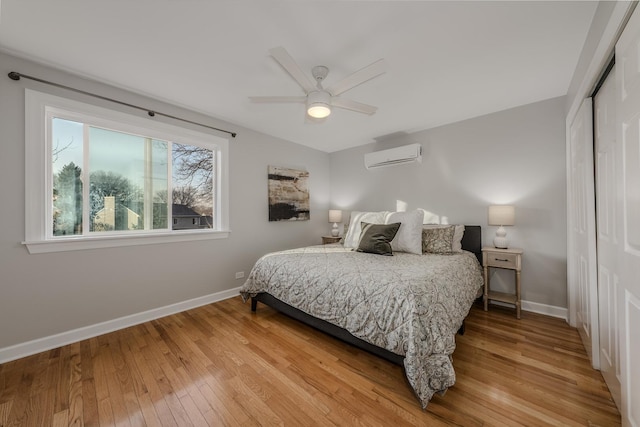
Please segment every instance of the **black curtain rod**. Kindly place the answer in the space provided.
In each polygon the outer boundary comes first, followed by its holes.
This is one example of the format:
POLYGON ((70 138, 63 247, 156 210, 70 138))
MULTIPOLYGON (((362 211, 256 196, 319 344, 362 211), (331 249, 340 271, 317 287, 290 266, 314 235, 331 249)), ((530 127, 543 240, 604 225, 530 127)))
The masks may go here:
POLYGON ((139 110, 146 111, 149 116, 153 117, 157 115, 192 124, 211 129, 229 134, 234 138, 236 137, 237 133, 221 129, 186 119, 181 118, 171 115, 152 110, 103 96, 89 92, 67 86, 53 82, 30 76, 16 72, 10 72, 7 76, 13 80, 18 81, 22 78, 25 78, 57 87, 83 94, 122 105, 139 110))

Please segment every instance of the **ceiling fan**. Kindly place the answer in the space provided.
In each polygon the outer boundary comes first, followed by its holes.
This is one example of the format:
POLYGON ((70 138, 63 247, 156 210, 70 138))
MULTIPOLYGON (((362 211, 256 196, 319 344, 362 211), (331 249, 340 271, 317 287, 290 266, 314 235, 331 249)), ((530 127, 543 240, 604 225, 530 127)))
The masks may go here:
POLYGON ((301 87, 305 91, 306 96, 270 96, 248 97, 254 103, 299 103, 306 104, 307 108, 306 113, 308 118, 315 119, 324 119, 330 115, 332 107, 336 107, 370 115, 377 111, 377 107, 342 98, 339 95, 365 82, 385 73, 385 61, 381 59, 353 73, 325 89, 321 84, 329 72, 328 67, 320 65, 313 67, 311 71, 314 81, 303 71, 283 47, 277 47, 269 50, 271 55, 291 76, 301 87))

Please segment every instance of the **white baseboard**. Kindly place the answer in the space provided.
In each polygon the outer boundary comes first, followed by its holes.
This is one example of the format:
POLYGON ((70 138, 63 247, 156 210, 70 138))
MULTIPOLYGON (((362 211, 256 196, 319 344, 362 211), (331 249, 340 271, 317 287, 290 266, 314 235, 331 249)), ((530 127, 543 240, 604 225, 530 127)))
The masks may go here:
MULTIPOLYGON (((546 315, 552 317, 560 318, 566 321, 568 320, 568 309, 566 308, 554 306, 522 300, 521 303, 521 310, 546 315)), ((514 307, 513 304, 504 303, 497 301, 491 301, 491 305, 492 304, 498 305, 506 307, 514 307)))
POLYGON ((564 319, 566 322, 568 319, 568 309, 566 308, 527 301, 521 301, 521 309, 527 311, 532 312, 549 316, 564 319))
POLYGON ((226 299, 238 296, 240 287, 231 289, 207 295, 189 300, 111 320, 46 337, 4 348, 0 348, 0 364, 69 344, 104 334, 166 316, 226 299))

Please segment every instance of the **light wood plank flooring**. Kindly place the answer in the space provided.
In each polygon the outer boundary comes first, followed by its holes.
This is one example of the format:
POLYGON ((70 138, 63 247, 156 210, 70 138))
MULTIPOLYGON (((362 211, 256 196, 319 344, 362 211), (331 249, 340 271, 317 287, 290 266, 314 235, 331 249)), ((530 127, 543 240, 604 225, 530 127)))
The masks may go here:
POLYGON ((424 426, 457 425, 463 426, 620 425, 620 417, 599 372, 592 370, 576 330, 568 327, 564 321, 524 312, 518 322, 512 310, 493 307, 485 313, 479 305, 472 308, 464 336, 458 336, 454 361, 458 383, 443 396, 435 396, 424 412, 406 381, 402 368, 343 343, 259 304, 256 315, 238 297, 0 365, 0 426, 62 426, 69 425, 176 426, 273 425, 424 426))

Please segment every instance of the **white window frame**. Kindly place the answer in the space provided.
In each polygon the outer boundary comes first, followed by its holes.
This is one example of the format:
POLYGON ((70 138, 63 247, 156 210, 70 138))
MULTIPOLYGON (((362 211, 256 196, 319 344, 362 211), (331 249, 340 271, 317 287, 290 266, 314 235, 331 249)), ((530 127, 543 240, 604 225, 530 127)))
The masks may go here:
POLYGON ((30 253, 40 253, 177 242, 226 238, 230 235, 228 209, 229 200, 228 187, 228 139, 109 109, 28 89, 25 90, 25 239, 23 243, 30 253), (67 117, 75 115, 82 123, 88 116, 92 123, 116 130, 184 144, 204 147, 215 152, 215 176, 214 204, 216 223, 214 229, 170 230, 144 230, 122 234, 113 233, 66 236, 51 236, 51 191, 53 187, 50 135, 50 114, 57 111, 65 113, 67 117))

